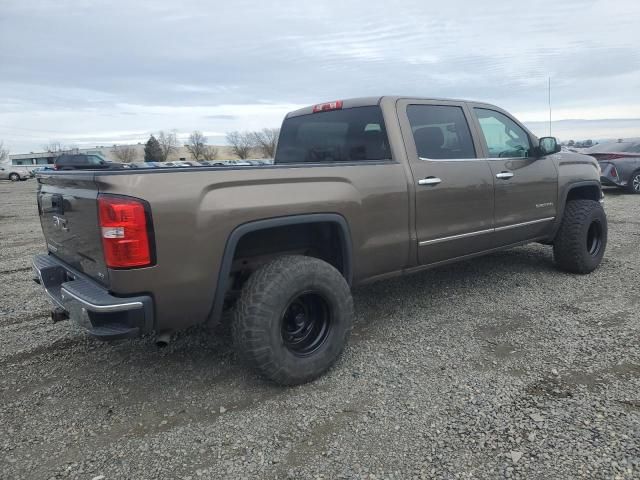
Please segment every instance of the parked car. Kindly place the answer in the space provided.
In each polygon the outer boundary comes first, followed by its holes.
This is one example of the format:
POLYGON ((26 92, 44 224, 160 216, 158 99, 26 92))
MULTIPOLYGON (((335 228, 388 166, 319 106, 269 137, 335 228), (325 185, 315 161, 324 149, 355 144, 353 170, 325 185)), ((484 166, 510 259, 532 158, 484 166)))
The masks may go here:
POLYGON ((113 162, 109 162, 103 158, 97 155, 85 154, 62 154, 57 157, 54 162, 54 170, 61 170, 104 169, 121 169, 123 164, 113 162))
POLYGON ((10 165, 0 165, 0 180, 9 180, 14 181, 27 180, 32 176, 28 170, 14 168, 10 165))
POLYGON ((589 149, 585 153, 597 159, 602 170, 601 177, 602 184, 606 186, 613 186, 623 188, 628 192, 634 194, 640 194, 640 139, 631 139, 627 140, 621 140, 599 144, 589 149))
POLYGON ((311 381, 331 367, 346 344, 353 321, 352 286, 406 274, 532 242, 551 244, 558 268, 583 275, 599 267, 607 245, 607 219, 603 208, 598 164, 591 156, 562 152, 554 137, 538 138, 506 111, 486 103, 401 97, 371 97, 324 103, 289 113, 283 122, 273 166, 184 168, 171 172, 152 169, 82 172, 50 172, 39 177, 37 200, 48 253, 34 257, 35 275, 58 307, 53 318, 69 315, 95 337, 108 340, 154 331, 162 335, 199 323, 219 321, 225 308, 233 312, 231 329, 235 345, 247 363, 275 382, 288 385, 311 381))
POLYGON ((54 166, 52 165, 49 165, 45 166, 41 166, 34 168, 30 171, 30 176, 34 178, 37 174, 41 172, 54 170, 54 166))

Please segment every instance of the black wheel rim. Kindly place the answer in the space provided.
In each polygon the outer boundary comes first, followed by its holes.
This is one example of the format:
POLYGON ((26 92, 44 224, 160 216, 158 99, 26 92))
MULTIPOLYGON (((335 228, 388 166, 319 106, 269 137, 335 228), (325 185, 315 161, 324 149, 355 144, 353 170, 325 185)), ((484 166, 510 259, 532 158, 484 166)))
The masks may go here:
POLYGON ((305 292, 295 296, 286 307, 282 316, 281 333, 285 347, 296 356, 307 356, 312 354, 322 346, 326 339, 331 327, 331 313, 328 303, 322 295, 314 292, 305 292))
POLYGON ((587 250, 591 256, 597 256, 600 251, 602 244, 602 227, 599 221, 593 221, 590 225, 587 234, 587 250))
POLYGON ((634 191, 639 192, 640 192, 640 174, 636 175, 635 175, 632 180, 632 187, 634 191))

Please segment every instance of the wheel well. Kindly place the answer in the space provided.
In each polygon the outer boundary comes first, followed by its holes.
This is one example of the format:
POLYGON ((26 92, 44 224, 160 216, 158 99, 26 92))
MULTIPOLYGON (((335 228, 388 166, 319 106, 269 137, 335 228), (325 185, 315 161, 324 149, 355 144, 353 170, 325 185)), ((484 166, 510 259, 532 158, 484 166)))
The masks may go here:
POLYGON ((348 260, 346 254, 344 232, 339 224, 331 222, 317 222, 286 225, 260 229, 246 233, 239 240, 235 249, 231 266, 232 290, 239 289, 250 274, 262 265, 276 257, 288 254, 295 254, 315 257, 323 260, 332 265, 348 279, 349 273, 348 260))
POLYGON ((567 202, 573 200, 581 199, 599 201, 600 199, 600 188, 596 185, 585 185, 572 188, 568 193, 567 198, 567 202))

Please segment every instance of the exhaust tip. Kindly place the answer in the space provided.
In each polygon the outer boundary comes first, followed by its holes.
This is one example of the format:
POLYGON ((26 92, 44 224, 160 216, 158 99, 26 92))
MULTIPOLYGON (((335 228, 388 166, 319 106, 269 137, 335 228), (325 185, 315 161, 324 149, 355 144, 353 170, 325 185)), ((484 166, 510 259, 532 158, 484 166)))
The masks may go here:
POLYGON ((171 340, 171 332, 162 332, 157 335, 155 342, 157 347, 160 348, 164 348, 168 346, 170 344, 171 340))

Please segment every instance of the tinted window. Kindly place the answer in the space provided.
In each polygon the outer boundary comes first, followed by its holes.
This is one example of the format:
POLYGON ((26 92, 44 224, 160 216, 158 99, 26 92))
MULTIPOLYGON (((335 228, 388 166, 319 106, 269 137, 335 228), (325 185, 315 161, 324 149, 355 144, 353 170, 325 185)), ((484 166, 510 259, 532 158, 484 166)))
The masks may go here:
POLYGON ((475 158, 476 155, 470 130, 461 107, 453 106, 419 105, 408 105, 407 113, 413 134, 418 156, 422 158, 435 159, 456 159, 475 158))
POLYGON ((477 117, 489 151, 489 158, 519 158, 528 157, 530 152, 530 144, 529 137, 523 129, 508 117, 496 111, 478 108, 474 108, 477 117))
POLYGON ((286 119, 283 123, 274 160, 274 164, 291 163, 346 162, 391 159, 390 149, 380 106, 367 106, 314 113, 286 119))

